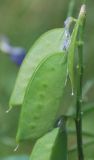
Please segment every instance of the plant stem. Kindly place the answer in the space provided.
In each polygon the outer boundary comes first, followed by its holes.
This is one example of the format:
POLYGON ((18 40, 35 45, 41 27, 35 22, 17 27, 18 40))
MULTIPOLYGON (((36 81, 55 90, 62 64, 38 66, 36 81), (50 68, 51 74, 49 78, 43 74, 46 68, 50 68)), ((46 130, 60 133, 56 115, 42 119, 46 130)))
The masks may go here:
POLYGON ((73 12, 75 7, 75 4, 76 0, 70 0, 68 12, 67 17, 72 16, 73 16, 73 12))
POLYGON ((81 12, 79 16, 81 16, 81 21, 79 29, 79 36, 78 34, 79 38, 78 53, 78 64, 77 71, 78 75, 77 84, 77 93, 76 108, 76 120, 75 118, 76 125, 77 141, 78 156, 78 160, 84 160, 83 148, 82 137, 82 116, 81 112, 82 100, 82 90, 83 74, 83 38, 84 34, 85 22, 85 18, 86 20, 85 14, 86 10, 85 9, 85 5, 82 5, 81 10, 81 12))

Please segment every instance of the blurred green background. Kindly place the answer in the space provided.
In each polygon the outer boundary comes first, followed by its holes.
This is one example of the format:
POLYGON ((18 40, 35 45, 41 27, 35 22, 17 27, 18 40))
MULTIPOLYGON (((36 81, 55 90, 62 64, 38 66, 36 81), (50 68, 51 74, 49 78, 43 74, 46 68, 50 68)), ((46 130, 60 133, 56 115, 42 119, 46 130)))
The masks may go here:
MULTIPOLYGON (((0 0, 0 35, 5 35, 9 38, 12 45, 17 46, 21 46, 25 48, 26 48, 27 53, 30 48, 36 39, 43 33, 48 30, 53 28, 62 27, 67 15, 69 0, 0 0)), ((0 157, 19 154, 26 154, 30 153, 31 146, 28 142, 26 145, 21 144, 18 151, 15 154, 13 150, 16 146, 15 138, 20 110, 19 108, 16 108, 7 114, 5 112, 8 108, 9 99, 14 86, 16 77, 19 69, 19 67, 14 64, 10 59, 9 57, 5 55, 0 51, 0 157)), ((85 68, 84 75, 84 83, 88 81, 93 79, 94 81, 94 52, 93 54, 94 48, 94 16, 93 18, 94 12, 94 0, 90 0, 87 4, 87 19, 85 35, 85 40, 84 63, 85 68)), ((75 7, 74 11, 74 15, 78 16, 77 15, 79 10, 81 2, 78 0, 75 7)), ((88 95, 90 101, 93 101, 94 89, 92 89, 89 96, 88 95)))

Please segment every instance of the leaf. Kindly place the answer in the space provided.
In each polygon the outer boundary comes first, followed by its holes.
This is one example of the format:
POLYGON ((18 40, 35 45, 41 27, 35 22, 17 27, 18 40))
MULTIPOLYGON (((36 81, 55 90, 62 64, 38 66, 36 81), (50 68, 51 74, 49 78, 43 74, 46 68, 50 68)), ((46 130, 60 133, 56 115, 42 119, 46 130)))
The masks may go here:
POLYGON ((64 131, 58 128, 55 129, 44 136, 37 141, 37 143, 36 143, 31 155, 30 160, 67 160, 67 138, 66 131, 64 131))
POLYGON ((65 84, 67 73, 67 61, 66 54, 62 52, 59 53, 53 54, 54 55, 50 56, 41 64, 32 80, 32 78, 30 82, 24 98, 23 106, 22 107, 20 119, 19 124, 17 136, 17 141, 25 139, 29 139, 33 140, 38 138, 42 136, 53 128, 58 117, 58 112, 61 106, 62 106, 63 96, 65 84))
POLYGON ((13 106, 18 106, 22 105, 26 89, 31 78, 33 79, 34 75, 36 72, 42 61, 48 56, 52 54, 57 52, 63 51, 62 50, 61 44, 62 46, 62 40, 63 28, 58 28, 60 29, 54 29, 50 31, 49 31, 41 36, 35 43, 31 48, 29 52, 26 56, 20 69, 16 82, 16 84, 13 91, 12 95, 10 99, 10 109, 13 106))

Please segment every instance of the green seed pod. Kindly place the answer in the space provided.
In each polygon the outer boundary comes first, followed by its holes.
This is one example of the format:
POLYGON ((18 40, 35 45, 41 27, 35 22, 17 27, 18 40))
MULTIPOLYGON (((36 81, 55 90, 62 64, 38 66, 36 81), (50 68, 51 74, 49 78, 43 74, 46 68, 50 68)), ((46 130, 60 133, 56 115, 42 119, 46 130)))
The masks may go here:
POLYGON ((30 50, 28 54, 26 56, 21 66, 17 79, 12 95, 9 104, 11 109, 14 106, 21 106, 23 102, 24 97, 26 89, 31 78, 32 76, 32 78, 41 62, 42 61, 48 56, 53 53, 59 52, 62 51, 62 47, 61 47, 63 42, 62 35, 64 31, 63 28, 58 28, 60 29, 54 29, 50 31, 49 31, 44 34, 38 39, 30 50))
POLYGON ((31 154, 30 159, 31 160, 67 160, 67 137, 66 133, 67 134, 65 130, 63 132, 63 128, 62 130, 58 128, 55 129, 44 136, 37 141, 31 154))
POLYGON ((59 52, 61 53, 54 53, 43 61, 37 70, 33 78, 30 82, 27 88, 22 107, 21 113, 18 130, 17 137, 17 141, 27 139, 35 140, 40 137, 42 136, 53 128, 56 120, 57 120, 58 116, 58 112, 60 108, 62 105, 63 98, 62 98, 64 90, 67 73, 67 55, 63 52, 59 52))

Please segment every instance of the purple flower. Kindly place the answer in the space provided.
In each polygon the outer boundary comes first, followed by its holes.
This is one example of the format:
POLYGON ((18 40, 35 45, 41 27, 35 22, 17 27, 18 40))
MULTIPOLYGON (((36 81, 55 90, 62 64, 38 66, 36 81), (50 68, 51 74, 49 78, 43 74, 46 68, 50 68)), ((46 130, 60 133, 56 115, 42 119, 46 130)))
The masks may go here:
POLYGON ((18 47, 14 47, 12 48, 11 49, 10 56, 11 60, 17 64, 17 65, 21 65, 22 61, 23 63, 23 59, 24 59, 26 54, 26 50, 23 48, 18 47))
POLYGON ((10 46, 9 39, 6 37, 2 36, 1 38, 0 36, 0 50, 6 54, 8 54, 9 55, 11 60, 18 65, 22 65, 21 64, 26 54, 26 50, 24 48, 20 47, 15 47, 11 45, 10 46))

